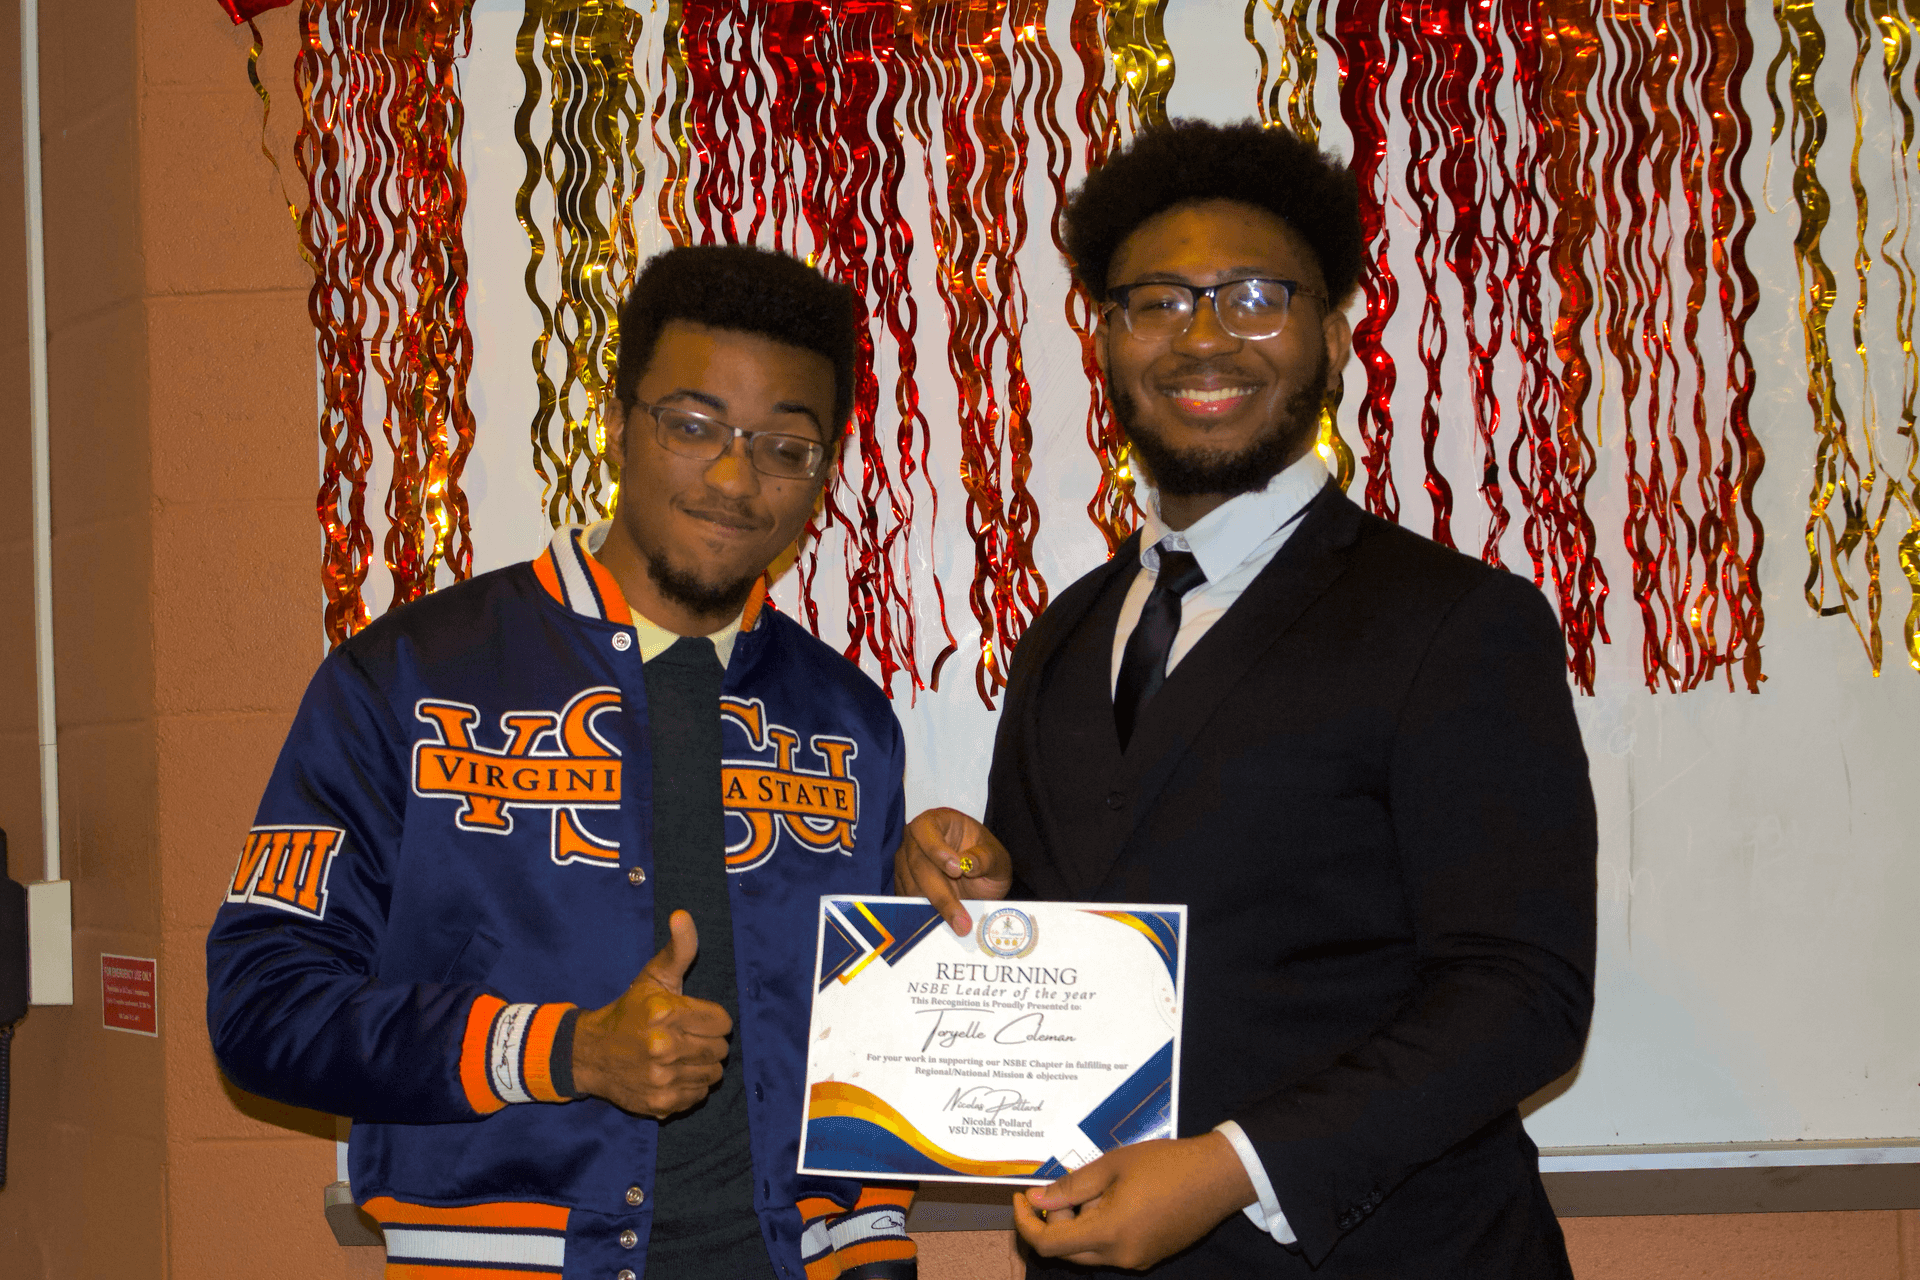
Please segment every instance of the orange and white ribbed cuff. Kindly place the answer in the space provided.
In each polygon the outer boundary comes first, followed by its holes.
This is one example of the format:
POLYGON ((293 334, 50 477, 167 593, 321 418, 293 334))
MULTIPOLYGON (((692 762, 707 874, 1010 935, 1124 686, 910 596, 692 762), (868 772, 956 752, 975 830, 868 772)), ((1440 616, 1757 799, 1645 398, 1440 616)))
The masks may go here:
POLYGON ((479 1115, 490 1114, 510 1104, 532 1102, 562 1103, 571 1099, 571 1062, 561 1064, 559 1075, 570 1091, 564 1095, 555 1085, 555 1049, 562 1046, 571 1053, 571 1036, 560 1036, 563 1021, 572 1027, 567 1015, 578 1007, 570 1003, 509 1003, 490 995, 480 995, 471 1008, 462 1047, 459 1075, 467 1101, 479 1115))
POLYGON ((917 1248, 905 1229, 906 1214, 914 1195, 910 1187, 865 1186, 853 1210, 843 1213, 835 1202, 821 1198, 802 1199, 798 1205, 805 1224, 802 1241, 802 1258, 807 1280, 832 1280, 849 1273, 878 1278, 913 1275, 917 1248))

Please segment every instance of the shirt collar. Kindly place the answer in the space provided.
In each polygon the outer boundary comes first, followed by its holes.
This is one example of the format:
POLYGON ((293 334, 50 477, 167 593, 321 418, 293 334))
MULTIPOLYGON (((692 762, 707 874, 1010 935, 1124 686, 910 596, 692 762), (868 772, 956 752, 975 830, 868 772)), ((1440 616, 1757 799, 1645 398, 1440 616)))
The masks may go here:
MULTIPOLYGON (((630 619, 643 662, 650 661, 682 637, 678 634, 660 626, 629 605, 630 619)), ((723 669, 728 665, 736 641, 740 633, 745 614, 744 610, 727 625, 706 637, 712 641, 723 669)), ((587 526, 582 532, 582 543, 589 554, 597 553, 604 543, 612 524, 610 517, 587 526)))
POLYGON ((1233 497, 1184 530, 1172 531, 1159 516, 1159 494, 1151 494, 1141 538, 1141 564, 1158 573, 1158 544, 1171 537, 1170 547, 1191 551, 1210 582, 1218 582, 1253 555, 1272 535, 1299 515, 1325 485, 1330 475, 1315 451, 1311 450, 1270 479, 1265 488, 1233 497))

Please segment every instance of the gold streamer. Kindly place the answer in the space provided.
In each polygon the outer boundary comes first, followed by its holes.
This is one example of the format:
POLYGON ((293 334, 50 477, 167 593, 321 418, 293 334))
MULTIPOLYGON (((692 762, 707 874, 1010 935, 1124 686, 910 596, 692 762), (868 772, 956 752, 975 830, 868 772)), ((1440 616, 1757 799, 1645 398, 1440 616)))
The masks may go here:
POLYGON ((1105 0, 1105 40, 1119 78, 1126 87, 1134 128, 1166 124, 1166 99, 1175 78, 1175 62, 1164 32, 1164 14, 1168 0, 1105 0))
POLYGON ((1312 37, 1315 0, 1295 0, 1285 15, 1286 0, 1248 0, 1244 16, 1244 34, 1259 58, 1259 71, 1254 98, 1262 124, 1283 125, 1302 140, 1318 143, 1321 127, 1315 104, 1318 58, 1316 45, 1312 37), (1274 31, 1277 58, 1270 88, 1268 82, 1269 59, 1264 42, 1256 32, 1255 12, 1264 11, 1274 31))
MULTIPOLYGON (((1849 179, 1856 213, 1854 267, 1859 286, 1852 317, 1851 335, 1861 367, 1863 393, 1862 422, 1868 470, 1859 487, 1864 498, 1862 516, 1872 506, 1880 469, 1877 445, 1877 413, 1872 394, 1871 367, 1863 328, 1869 301, 1868 276, 1872 264, 1867 242, 1869 198, 1861 177, 1860 159, 1866 126, 1860 100, 1860 76, 1875 52, 1876 33, 1862 3, 1849 3, 1846 17, 1856 39, 1856 56, 1848 84, 1853 108, 1853 145, 1849 159, 1849 179)), ((1891 505, 1894 485, 1880 491, 1877 510, 1865 521, 1850 518, 1840 554, 1848 555, 1856 544, 1862 546, 1867 574, 1867 629, 1865 637, 1874 673, 1879 674, 1883 656, 1880 615, 1883 602, 1878 537, 1891 505)), ((1849 613, 1857 631, 1860 623, 1849 613)))
POLYGON ((686 186, 692 162, 687 129, 689 74, 681 40, 684 17, 684 0, 669 0, 662 38, 662 74, 673 83, 670 91, 664 83, 657 94, 650 119, 655 142, 662 155, 663 172, 658 201, 659 217, 677 246, 695 242, 686 207, 686 186), (664 116, 667 136, 661 137, 661 124, 664 116))
MULTIPOLYGON (((1248 0, 1244 14, 1243 29, 1260 62, 1254 97, 1261 122, 1269 126, 1283 126, 1304 141, 1318 144, 1321 126, 1315 106, 1318 61, 1317 48, 1312 37, 1316 0, 1295 0, 1288 11, 1285 0, 1248 0), (1274 31, 1276 58, 1271 60, 1256 27, 1256 13, 1264 11, 1274 31), (1269 88, 1269 65, 1275 66, 1269 88)), ((1339 430, 1337 414, 1342 388, 1330 388, 1320 410, 1316 450, 1344 493, 1349 486, 1356 471, 1355 455, 1339 430)))
POLYGON ((1354 477, 1356 466, 1354 453, 1340 432, 1337 419, 1337 410, 1342 397, 1342 386, 1336 386, 1328 391, 1320 410, 1318 431, 1315 448, 1322 462, 1328 469, 1343 493, 1347 491, 1354 477))
MULTIPOLYGON (((1895 274, 1898 290, 1895 330, 1902 352, 1899 432, 1907 441, 1907 457, 1901 499, 1910 525, 1898 543, 1898 561, 1910 588, 1910 606, 1903 625, 1903 643, 1911 667, 1920 672, 1920 472, 1920 436, 1916 432, 1916 396, 1920 394, 1920 362, 1914 345, 1916 304, 1920 302, 1920 276, 1907 252, 1915 211, 1913 189, 1916 128, 1915 109, 1903 90, 1903 78, 1912 59, 1914 23, 1884 0, 1874 5, 1874 17, 1881 30, 1886 78, 1891 103, 1901 122, 1901 142, 1894 159, 1894 185, 1899 197, 1897 216, 1889 222, 1881 243, 1881 257, 1895 274)), ((1920 6, 1909 0, 1910 11, 1920 16, 1920 6)))
POLYGON ((531 247, 524 288, 541 316, 541 331, 531 349, 539 399, 532 425, 533 463, 544 483, 545 514, 554 526, 602 517, 613 507, 618 485, 606 448, 604 412, 611 390, 619 306, 640 264, 633 208, 646 181, 641 152, 645 91, 633 64, 643 20, 620 0, 530 0, 515 45, 526 91, 515 119, 515 135, 526 161, 525 177, 516 194, 514 208, 531 247), (549 241, 532 213, 533 195, 545 183, 555 203, 551 231, 559 283, 550 307, 539 280, 549 241), (550 134, 543 147, 532 141, 532 115, 541 102, 543 83, 550 84, 550 134))
MULTIPOLYGON (((1826 325, 1836 283, 1820 252, 1820 239, 1830 211, 1830 201, 1817 173, 1817 160, 1826 135, 1826 117, 1813 88, 1825 52, 1825 34, 1814 15, 1811 0, 1775 4, 1775 16, 1783 40, 1775 63, 1790 57, 1789 98, 1793 108, 1795 166, 1792 187, 1802 220, 1794 246, 1800 285, 1798 301, 1808 364, 1808 396, 1818 437, 1806 538, 1810 568, 1804 588, 1808 605, 1823 616, 1846 611, 1855 594, 1835 563, 1833 570, 1843 603, 1827 608, 1822 532, 1829 543, 1837 541, 1828 510, 1840 488, 1840 466, 1853 467, 1843 417, 1834 392, 1832 362, 1827 347, 1826 325)), ((1774 136, 1777 140, 1782 126, 1782 110, 1776 99, 1774 136)))
MULTIPOLYGON (((245 22, 251 35, 247 69, 249 82, 262 103, 260 152, 270 163, 283 201, 298 233, 301 214, 286 185, 284 175, 276 155, 269 145, 269 128, 272 106, 270 94, 258 74, 259 59, 264 49, 263 37, 255 21, 250 19, 245 22)), ((317 269, 317 263, 302 239, 296 236, 296 248, 310 269, 317 269)))
POLYGON ((1774 72, 1787 63, 1795 166, 1793 189, 1802 220, 1794 246, 1800 285, 1799 308, 1807 356, 1808 392, 1817 438, 1805 539, 1810 563, 1804 590, 1809 607, 1822 616, 1847 615, 1877 676, 1883 662, 1881 555, 1878 538, 1896 502, 1907 514, 1908 528, 1899 543, 1898 561, 1914 595, 1902 629, 1910 664, 1920 670, 1920 510, 1916 510, 1914 407, 1917 378, 1913 350, 1914 271, 1905 249, 1911 217, 1911 195, 1880 242, 1880 255, 1894 273, 1899 290, 1895 327, 1902 347, 1902 434, 1908 438, 1905 473, 1893 471, 1881 456, 1879 417, 1866 338, 1873 253, 1868 241, 1869 197, 1860 162, 1867 138, 1861 83, 1871 63, 1878 63, 1903 126, 1902 144, 1893 155, 1895 188, 1911 193, 1913 110, 1902 89, 1902 74, 1911 57, 1912 23, 1887 0, 1849 0, 1846 13, 1855 41, 1855 59, 1848 85, 1854 126, 1848 173, 1855 213, 1853 266, 1858 289, 1849 332, 1862 377, 1857 436, 1841 403, 1827 323, 1836 300, 1837 278, 1822 256, 1820 240, 1831 214, 1831 200, 1816 172, 1828 125, 1814 85, 1826 51, 1826 37, 1809 0, 1781 0, 1774 10, 1783 45, 1769 71, 1776 141, 1789 114, 1774 93, 1774 72), (1863 593, 1850 576, 1856 553, 1865 579, 1863 593), (1896 231, 1901 239, 1898 254, 1890 251, 1896 231))

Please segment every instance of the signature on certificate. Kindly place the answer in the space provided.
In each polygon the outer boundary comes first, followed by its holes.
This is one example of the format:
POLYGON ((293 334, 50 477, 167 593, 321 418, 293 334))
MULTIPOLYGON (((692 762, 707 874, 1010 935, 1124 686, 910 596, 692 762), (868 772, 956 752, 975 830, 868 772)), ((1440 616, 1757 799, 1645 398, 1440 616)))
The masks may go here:
MULTIPOLYGON (((979 1015, 992 1013, 989 1009, 973 1007, 944 1007, 915 1011, 922 1016, 933 1014, 934 1022, 922 1046, 923 1053, 937 1042, 941 1049, 950 1049, 958 1042, 989 1039, 988 1033, 982 1030, 979 1015), (946 1022, 949 1014, 956 1015, 953 1023, 946 1022), (964 1025, 960 1025, 962 1016, 967 1019, 964 1025)), ((1044 1031, 1044 1013, 1034 1012, 1014 1017, 991 1034, 991 1043, 1002 1045, 1018 1045, 1040 1042, 1071 1042, 1079 1037, 1065 1034, 1049 1034, 1044 1031)))
POLYGON ((943 1110, 979 1111, 990 1119, 996 1119, 1004 1111, 1039 1111, 1045 1106, 1043 1102, 1028 1103, 1019 1091, 982 1085, 955 1090, 943 1110))

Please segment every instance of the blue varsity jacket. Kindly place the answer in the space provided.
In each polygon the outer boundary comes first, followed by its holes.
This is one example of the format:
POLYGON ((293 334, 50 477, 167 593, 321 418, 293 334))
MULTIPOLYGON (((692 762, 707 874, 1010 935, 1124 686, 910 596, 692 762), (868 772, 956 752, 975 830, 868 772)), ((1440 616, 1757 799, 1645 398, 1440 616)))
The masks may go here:
MULTIPOLYGON (((561 1279, 643 1274, 655 1193, 656 1124, 597 1099, 564 1100, 554 1087, 551 1058, 564 1013, 617 999, 653 954, 651 769, 640 649, 618 588, 574 528, 562 530, 539 559, 480 576, 392 612, 338 648, 313 678, 275 768, 208 941, 208 1021, 218 1060, 236 1083, 263 1096, 354 1118, 350 1174, 355 1197, 386 1229, 390 1274, 432 1280, 512 1272, 561 1279)), ((912 1276, 913 1245, 903 1232, 908 1190, 796 1174, 819 895, 886 891, 904 820, 902 732, 884 695, 843 658, 778 612, 750 607, 722 683, 723 783, 740 1017, 734 1045, 746 1072, 756 1211, 780 1280, 912 1276)))

